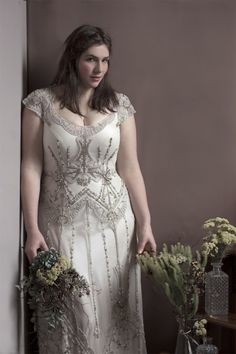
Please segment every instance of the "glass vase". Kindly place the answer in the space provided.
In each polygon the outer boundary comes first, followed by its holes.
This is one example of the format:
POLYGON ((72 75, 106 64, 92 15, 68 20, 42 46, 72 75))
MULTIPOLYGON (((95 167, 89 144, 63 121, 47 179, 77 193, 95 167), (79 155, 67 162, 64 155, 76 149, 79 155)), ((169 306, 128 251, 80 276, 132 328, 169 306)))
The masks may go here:
POLYGON ((212 343, 212 338, 208 337, 203 337, 203 344, 202 344, 197 347, 196 354, 218 354, 218 348, 214 345, 212 343))
POLYGON ((196 349, 198 345, 198 342, 192 337, 191 333, 192 323, 193 321, 183 318, 177 317, 178 327, 177 341, 176 342, 175 354, 194 354, 196 353, 196 349))
POLYGON ((205 274, 205 312, 210 315, 228 315, 228 310, 229 282, 228 275, 221 270, 222 262, 220 261, 218 262, 211 262, 213 270, 205 274))

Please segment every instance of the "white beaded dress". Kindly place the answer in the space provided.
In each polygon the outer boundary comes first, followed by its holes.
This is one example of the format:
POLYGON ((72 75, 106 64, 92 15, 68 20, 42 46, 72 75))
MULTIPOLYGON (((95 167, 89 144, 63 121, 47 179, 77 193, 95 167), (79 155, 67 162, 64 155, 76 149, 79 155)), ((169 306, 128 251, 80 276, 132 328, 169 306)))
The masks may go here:
POLYGON ((143 325, 141 283, 140 278, 140 271, 136 258, 135 220, 126 186, 116 170, 116 162, 120 139, 120 126, 124 120, 136 113, 128 97, 121 93, 117 93, 119 104, 115 112, 105 114, 103 119, 90 126, 78 126, 64 118, 55 107, 55 94, 51 87, 34 90, 23 101, 25 106, 36 113, 43 122, 43 151, 44 157, 38 215, 39 227, 49 247, 53 247, 69 258, 73 267, 89 282, 90 294, 74 300, 70 305, 62 326, 52 335, 46 332, 45 326, 41 323, 38 338, 40 354, 146 354, 145 339, 143 325))

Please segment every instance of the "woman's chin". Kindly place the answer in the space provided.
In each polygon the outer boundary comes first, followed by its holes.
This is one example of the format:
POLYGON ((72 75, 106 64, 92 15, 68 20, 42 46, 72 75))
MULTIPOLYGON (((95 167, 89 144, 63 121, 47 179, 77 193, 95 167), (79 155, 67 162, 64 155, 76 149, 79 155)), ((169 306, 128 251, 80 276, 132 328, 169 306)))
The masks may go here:
POLYGON ((86 85, 82 85, 80 86, 84 87, 84 89, 94 89, 98 87, 101 81, 97 82, 87 82, 86 85))
POLYGON ((99 86, 100 82, 98 83, 94 83, 89 85, 90 88, 93 89, 97 88, 99 86))

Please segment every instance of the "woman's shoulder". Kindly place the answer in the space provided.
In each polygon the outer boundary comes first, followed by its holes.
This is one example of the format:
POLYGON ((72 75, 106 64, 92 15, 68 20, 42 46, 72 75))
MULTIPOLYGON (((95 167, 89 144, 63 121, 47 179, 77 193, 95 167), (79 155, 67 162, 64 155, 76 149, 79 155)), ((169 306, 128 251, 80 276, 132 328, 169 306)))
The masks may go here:
POLYGON ((52 95, 51 87, 49 86, 47 87, 39 88, 35 89, 29 93, 23 98, 22 103, 25 105, 29 104, 33 104, 42 105, 43 107, 47 107, 50 103, 50 102, 52 95))
POLYGON ((48 93, 49 95, 50 90, 50 86, 48 87, 38 88, 33 90, 29 93, 27 95, 25 98, 27 97, 36 98, 42 98, 47 97, 48 93))
POLYGON ((122 105, 127 103, 130 102, 129 98, 125 93, 121 92, 115 91, 115 93, 118 99, 119 103, 119 105, 122 105))
POLYGON ((116 91, 116 95, 118 99, 119 104, 118 107, 118 116, 120 125, 123 121, 125 121, 129 116, 133 116, 134 113, 136 113, 136 111, 133 106, 129 98, 125 93, 117 92, 116 91))
POLYGON ((119 105, 119 107, 123 108, 130 109, 131 106, 134 109, 130 99, 127 94, 126 94, 122 92, 117 92, 117 91, 115 92, 118 99, 119 105))
POLYGON ((22 101, 25 107, 33 111, 42 118, 44 112, 48 105, 50 96, 49 87, 45 87, 43 88, 39 88, 35 89, 28 94, 22 101))

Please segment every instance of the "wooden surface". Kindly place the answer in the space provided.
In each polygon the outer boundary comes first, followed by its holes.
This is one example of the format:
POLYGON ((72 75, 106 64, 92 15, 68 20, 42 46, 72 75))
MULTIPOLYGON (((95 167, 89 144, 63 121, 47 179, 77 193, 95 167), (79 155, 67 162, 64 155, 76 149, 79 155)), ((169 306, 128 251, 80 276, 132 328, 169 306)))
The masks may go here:
POLYGON ((230 313, 225 316, 211 316, 204 313, 199 314, 199 318, 205 318, 208 322, 207 327, 207 332, 208 336, 213 338, 213 343, 217 346, 219 350, 219 354, 236 354, 236 331, 235 333, 236 327, 236 313, 230 313))
POLYGON ((229 313, 228 315, 224 316, 214 316, 204 315, 204 316, 207 320, 209 323, 213 323, 219 325, 223 327, 225 327, 236 330, 236 313, 229 313))

